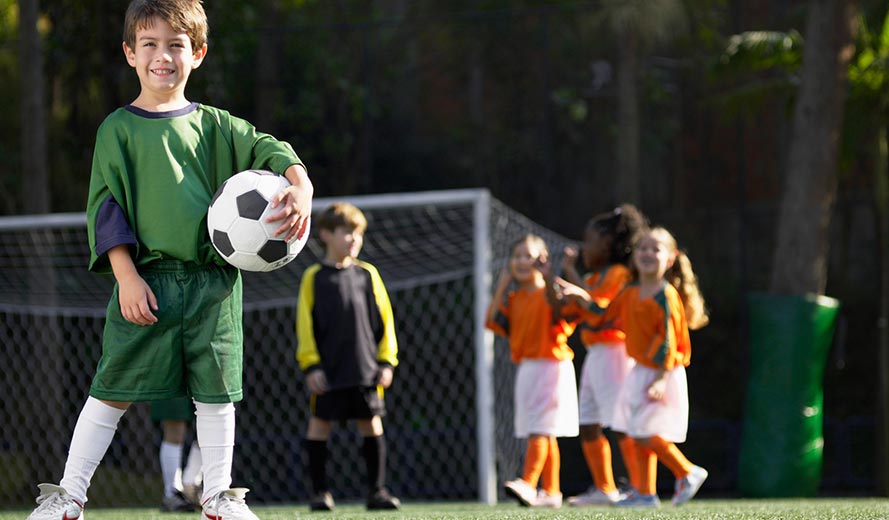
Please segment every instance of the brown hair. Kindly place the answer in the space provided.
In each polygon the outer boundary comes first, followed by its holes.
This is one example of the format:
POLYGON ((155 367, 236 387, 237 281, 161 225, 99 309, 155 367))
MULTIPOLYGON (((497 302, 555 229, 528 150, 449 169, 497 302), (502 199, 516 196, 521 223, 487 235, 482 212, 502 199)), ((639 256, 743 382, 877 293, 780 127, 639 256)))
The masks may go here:
POLYGON ((699 288, 697 278, 692 268, 691 262, 686 253, 678 248, 676 240, 670 232, 662 227, 654 227, 646 233, 672 250, 677 251, 677 256, 673 264, 665 273, 664 278, 677 289, 684 306, 688 328, 692 330, 700 329, 709 323, 709 317, 703 296, 699 288))
POLYGON ((131 49, 135 47, 136 31, 150 26, 154 17, 158 17, 168 23, 174 31, 187 34, 191 42, 194 51, 198 50, 207 42, 208 28, 207 18, 200 0, 133 0, 127 8, 124 25, 123 40, 131 49))
POLYGON ((365 215, 361 210, 352 204, 345 202, 335 202, 323 210, 317 220, 317 227, 321 230, 333 231, 338 227, 345 227, 350 230, 356 230, 363 234, 367 227, 367 221, 365 215))

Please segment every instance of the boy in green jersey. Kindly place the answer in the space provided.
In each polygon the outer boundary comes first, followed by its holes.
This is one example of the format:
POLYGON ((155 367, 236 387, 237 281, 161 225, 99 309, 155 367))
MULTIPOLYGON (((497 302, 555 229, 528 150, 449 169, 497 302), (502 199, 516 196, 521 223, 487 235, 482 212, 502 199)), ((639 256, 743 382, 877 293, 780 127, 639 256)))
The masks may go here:
POLYGON ((75 426, 63 477, 59 484, 40 484, 39 504, 28 520, 71 520, 82 518, 89 483, 114 436, 119 419, 132 402, 162 400, 187 395, 194 398, 197 436, 203 456, 203 519, 258 520, 244 502, 245 489, 230 489, 235 429, 235 402, 242 400, 242 335, 241 280, 239 271, 222 260, 211 245, 206 228, 206 211, 217 188, 232 174, 245 169, 267 169, 285 175, 291 184, 271 201, 280 211, 268 219, 280 223, 275 233, 288 241, 306 232, 314 192, 305 167, 289 145, 257 131, 251 124, 224 111, 186 100, 185 87, 190 74, 207 57, 207 18, 199 0, 132 0, 125 17, 123 52, 139 78, 141 89, 136 100, 110 114, 98 129, 92 168, 87 213, 92 272, 112 273, 117 281, 107 308, 102 352, 88 398, 75 426))

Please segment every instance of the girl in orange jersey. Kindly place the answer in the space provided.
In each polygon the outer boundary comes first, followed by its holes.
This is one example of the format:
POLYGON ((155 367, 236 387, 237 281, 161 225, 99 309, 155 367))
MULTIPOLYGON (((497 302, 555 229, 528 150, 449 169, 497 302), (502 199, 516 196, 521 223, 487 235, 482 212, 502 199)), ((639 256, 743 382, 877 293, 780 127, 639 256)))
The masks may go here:
POLYGON ((688 330, 703 327, 709 321, 690 261, 678 248, 674 237, 664 228, 656 227, 643 233, 632 255, 636 278, 604 309, 595 304, 586 291, 563 281, 559 282, 562 293, 583 300, 589 304, 587 319, 591 322, 619 328, 624 331, 627 353, 636 361, 621 390, 615 412, 614 426, 626 432, 636 440, 639 481, 638 491, 615 504, 621 506, 657 507, 660 503, 655 489, 657 461, 664 463, 674 474, 676 481, 672 504, 681 505, 693 497, 707 477, 707 471, 691 463, 675 445, 686 440, 688 417, 688 394, 685 367, 690 364, 691 348, 688 330))
POLYGON ((557 437, 577 436, 578 432, 577 397, 572 349, 566 343, 575 326, 553 312, 546 293, 553 287, 546 243, 538 236, 526 235, 512 245, 508 266, 501 273, 487 314, 486 327, 509 339, 511 360, 518 364, 515 385, 515 434, 517 438, 529 438, 522 477, 504 483, 506 491, 524 505, 538 507, 560 507, 562 502, 559 477, 560 457, 557 437), (514 290, 508 291, 513 281, 518 285, 514 290), (538 479, 543 487, 538 494, 538 479))
MULTIPOLYGON (((633 488, 639 485, 635 461, 635 444, 632 438, 613 428, 612 419, 619 391, 634 362, 626 353, 623 331, 614 328, 594 329, 580 324, 581 341, 587 350, 581 370, 579 396, 579 420, 582 451, 593 478, 593 485, 585 492, 568 500, 572 506, 606 505, 616 502, 620 497, 613 477, 611 445, 603 432, 603 428, 611 428, 618 442, 633 488)), ((584 288, 599 306, 606 307, 632 278, 628 265, 637 236, 646 224, 645 218, 634 205, 625 204, 613 210, 594 216, 586 226, 581 252, 584 267, 588 273, 582 280, 575 267, 577 255, 576 250, 566 249, 563 276, 569 281, 584 288)))

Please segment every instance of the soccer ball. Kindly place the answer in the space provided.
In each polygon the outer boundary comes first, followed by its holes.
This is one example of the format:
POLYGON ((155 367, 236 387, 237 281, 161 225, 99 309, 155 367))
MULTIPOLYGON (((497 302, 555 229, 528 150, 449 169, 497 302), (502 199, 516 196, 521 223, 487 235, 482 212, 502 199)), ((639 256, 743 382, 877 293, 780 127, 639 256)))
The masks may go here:
POLYGON ((301 237, 295 238, 288 243, 272 234, 281 225, 280 221, 270 223, 264 222, 267 217, 280 211, 280 206, 272 209, 269 203, 275 194, 290 185, 284 177, 270 172, 258 170, 246 170, 232 176, 219 187, 212 200, 208 211, 207 224, 211 241, 216 250, 229 264, 247 271, 272 271, 285 265, 296 257, 306 244, 309 234, 308 226, 301 237))

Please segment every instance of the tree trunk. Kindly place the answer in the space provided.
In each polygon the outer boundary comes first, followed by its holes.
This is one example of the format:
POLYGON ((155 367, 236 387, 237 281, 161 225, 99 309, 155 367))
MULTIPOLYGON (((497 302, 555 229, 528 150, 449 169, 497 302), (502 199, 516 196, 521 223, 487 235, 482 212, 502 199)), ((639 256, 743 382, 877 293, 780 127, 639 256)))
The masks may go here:
POLYGON ((770 292, 799 295, 824 293, 827 281, 828 239, 829 227, 836 195, 839 139, 843 119, 848 65, 853 52, 852 34, 855 21, 856 4, 854 0, 811 0, 809 7, 800 89, 794 115, 787 174, 778 222, 777 242, 771 275, 770 292))
POLYGON ((617 68, 618 125, 617 148, 617 159, 616 204, 625 202, 640 205, 640 122, 637 80, 638 58, 638 40, 631 28, 619 35, 619 48, 617 68))
POLYGON ((885 126, 879 133, 875 189, 875 203, 877 210, 879 255, 881 270, 880 299, 878 323, 879 332, 878 355, 877 359, 879 379, 878 398, 878 427, 877 445, 878 449, 877 472, 877 492, 883 496, 889 496, 889 132, 885 126))
POLYGON ((282 94, 282 88, 278 79, 279 75, 279 56, 278 52, 281 48, 279 35, 276 28, 278 22, 281 18, 281 11, 277 0, 264 1, 263 14, 265 25, 263 30, 259 32, 258 49, 256 60, 256 72, 257 84, 255 94, 255 112, 254 124, 258 130, 273 135, 277 135, 277 116, 281 106, 282 94))
POLYGON ((49 213, 50 209, 50 196, 46 112, 44 96, 45 84, 41 38, 37 28, 39 12, 39 0, 19 0, 20 19, 19 26, 20 39, 19 52, 19 65, 21 69, 21 104, 22 202, 22 211, 27 214, 49 213))

